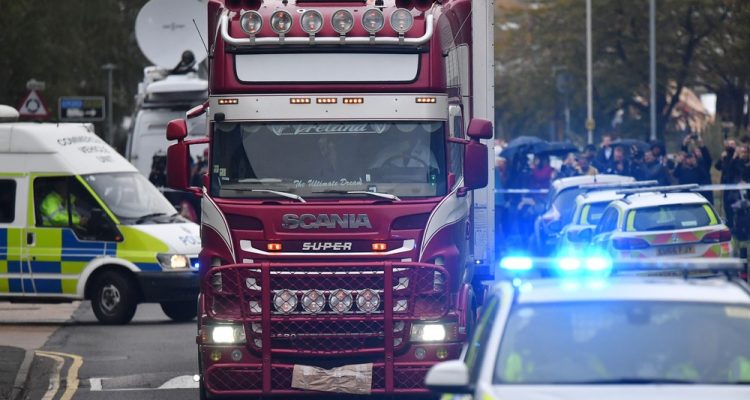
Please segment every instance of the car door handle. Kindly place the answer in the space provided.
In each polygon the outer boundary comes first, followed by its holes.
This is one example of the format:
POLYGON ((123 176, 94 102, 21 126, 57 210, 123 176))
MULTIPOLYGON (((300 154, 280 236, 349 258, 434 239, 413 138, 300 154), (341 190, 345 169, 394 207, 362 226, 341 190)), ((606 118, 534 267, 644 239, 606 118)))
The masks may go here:
POLYGON ((35 243, 35 233, 33 232, 27 232, 27 238, 26 236, 27 245, 34 245, 35 243))

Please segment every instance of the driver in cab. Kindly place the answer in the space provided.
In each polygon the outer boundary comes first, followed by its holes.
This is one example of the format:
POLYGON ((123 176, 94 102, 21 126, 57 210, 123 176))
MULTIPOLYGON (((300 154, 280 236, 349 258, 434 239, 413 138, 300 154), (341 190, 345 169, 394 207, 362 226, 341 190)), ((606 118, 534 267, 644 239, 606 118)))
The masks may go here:
POLYGON ((43 199, 40 208, 43 224, 46 227, 64 227, 69 225, 69 207, 70 209, 70 223, 74 226, 84 227, 88 222, 88 217, 80 213, 76 204, 76 197, 73 193, 69 195, 68 184, 66 180, 56 180, 52 189, 43 199), (69 198, 70 204, 67 203, 69 198))
POLYGON ((438 162, 430 148, 429 143, 425 143, 426 136, 415 132, 404 134, 403 138, 382 149, 371 164, 373 167, 420 168, 428 169, 437 167, 438 162))

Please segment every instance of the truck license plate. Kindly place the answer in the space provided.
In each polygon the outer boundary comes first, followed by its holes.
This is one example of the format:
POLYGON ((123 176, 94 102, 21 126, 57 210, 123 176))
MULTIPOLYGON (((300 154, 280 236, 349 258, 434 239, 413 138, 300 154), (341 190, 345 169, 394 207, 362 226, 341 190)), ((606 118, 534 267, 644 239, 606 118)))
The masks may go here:
POLYGON ((366 395, 371 393, 372 383, 372 372, 373 364, 363 364, 347 365, 331 369, 325 369, 313 366, 299 365, 294 365, 291 388, 297 389, 328 392, 354 394, 366 395))

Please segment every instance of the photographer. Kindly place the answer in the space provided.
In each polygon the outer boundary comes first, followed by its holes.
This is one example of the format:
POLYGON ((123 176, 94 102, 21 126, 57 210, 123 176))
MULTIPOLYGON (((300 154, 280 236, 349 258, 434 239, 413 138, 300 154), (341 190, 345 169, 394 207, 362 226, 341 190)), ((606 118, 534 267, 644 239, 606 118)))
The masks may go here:
POLYGON ((712 163, 712 159, 710 153, 705 145, 701 136, 697 134, 690 134, 683 139, 682 146, 682 150, 686 153, 691 154, 696 158, 698 166, 704 169, 710 178, 710 171, 712 163))

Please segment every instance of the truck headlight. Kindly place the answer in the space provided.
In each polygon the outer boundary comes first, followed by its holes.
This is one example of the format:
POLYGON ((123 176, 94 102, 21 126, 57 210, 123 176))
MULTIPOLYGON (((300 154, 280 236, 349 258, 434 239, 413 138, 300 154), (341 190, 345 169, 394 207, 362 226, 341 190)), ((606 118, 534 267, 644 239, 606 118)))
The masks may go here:
POLYGON ((175 254, 161 253, 157 255, 157 259, 162 268, 169 270, 178 269, 185 269, 189 267, 190 263, 189 259, 186 255, 180 254, 175 254))
POLYGON ((210 331, 210 342, 213 344, 244 344, 246 341, 246 336, 244 328, 242 325, 232 324, 228 324, 224 325, 218 325, 207 327, 210 331))
POLYGON ((411 328, 410 340, 414 342, 436 342, 447 341, 456 339, 456 324, 454 323, 445 324, 441 323, 428 323, 424 324, 413 324, 411 328))

